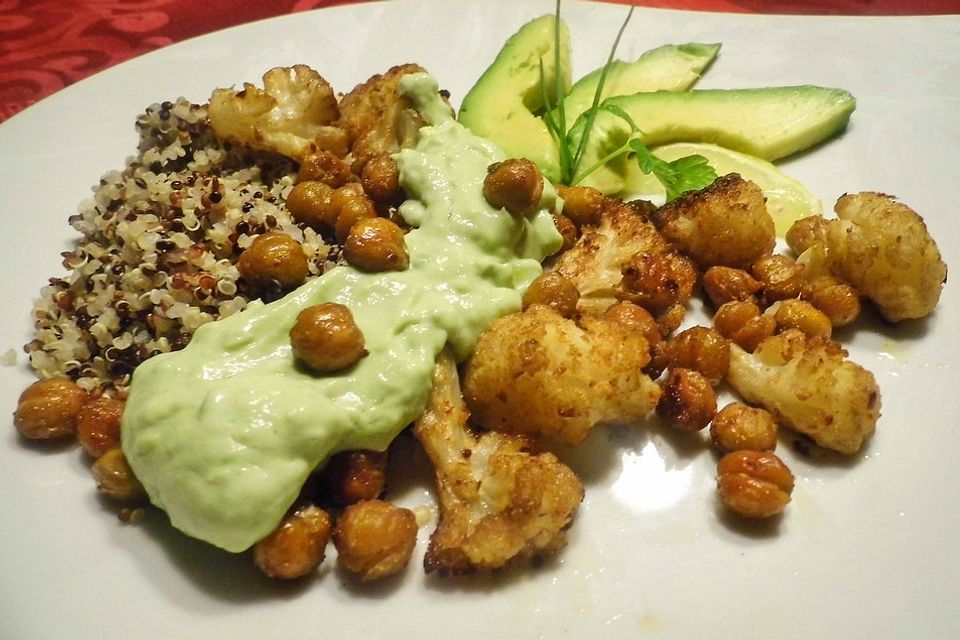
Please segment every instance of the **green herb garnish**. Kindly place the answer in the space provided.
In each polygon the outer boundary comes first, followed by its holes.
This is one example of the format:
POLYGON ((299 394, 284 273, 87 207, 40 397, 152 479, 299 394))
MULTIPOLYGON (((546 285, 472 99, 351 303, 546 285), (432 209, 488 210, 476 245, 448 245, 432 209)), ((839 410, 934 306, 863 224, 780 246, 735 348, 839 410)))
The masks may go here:
POLYGON ((601 99, 607 76, 623 33, 632 16, 634 7, 630 8, 615 38, 606 62, 602 69, 591 107, 578 116, 571 127, 567 127, 562 84, 560 78, 560 8, 561 0, 557 0, 555 14, 555 80, 552 102, 548 93, 542 60, 540 64, 540 88, 546 111, 543 117, 546 125, 558 143, 560 167, 560 182, 572 186, 578 184, 601 167, 624 155, 632 153, 640 169, 646 174, 652 174, 665 186, 667 201, 675 199, 685 192, 706 187, 718 177, 704 156, 692 155, 668 162, 654 156, 642 141, 643 132, 626 112, 615 104, 601 99), (624 120, 631 130, 626 142, 583 171, 580 167, 597 115, 606 112, 624 120))

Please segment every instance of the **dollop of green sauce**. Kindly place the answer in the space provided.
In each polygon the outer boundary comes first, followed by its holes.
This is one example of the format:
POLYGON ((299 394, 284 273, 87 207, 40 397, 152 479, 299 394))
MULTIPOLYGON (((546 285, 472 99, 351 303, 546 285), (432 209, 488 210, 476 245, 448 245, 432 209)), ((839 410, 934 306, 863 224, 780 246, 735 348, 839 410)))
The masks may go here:
POLYGON ((417 147, 397 153, 401 182, 409 198, 399 212, 413 228, 406 236, 411 268, 400 272, 365 273, 341 264, 270 305, 254 302, 241 313, 201 327, 184 350, 150 358, 135 371, 123 418, 121 446, 153 503, 167 512, 173 525, 188 534, 235 553, 246 549, 273 530, 296 498, 307 477, 335 452, 352 449, 382 449, 425 408, 436 356, 448 342, 461 360, 471 352, 480 334, 497 318, 520 308, 522 291, 542 272, 540 261, 558 249, 562 241, 551 220, 556 194, 547 187, 541 210, 522 218, 491 207, 481 194, 488 164, 504 159, 502 151, 459 125, 438 95, 437 81, 424 73, 403 77, 401 87, 430 125, 421 129, 417 147), (350 308, 365 337, 368 355, 346 372, 319 376, 300 366, 291 352, 288 333, 301 309, 325 302, 338 302, 350 308))

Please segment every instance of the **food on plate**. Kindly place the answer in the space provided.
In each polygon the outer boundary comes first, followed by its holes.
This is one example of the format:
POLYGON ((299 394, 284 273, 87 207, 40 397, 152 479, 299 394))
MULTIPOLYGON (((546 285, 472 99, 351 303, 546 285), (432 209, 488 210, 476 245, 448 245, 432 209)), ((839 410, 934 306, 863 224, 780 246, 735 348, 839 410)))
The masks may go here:
POLYGON ((722 502, 736 513, 752 518, 768 518, 781 512, 790 500, 794 484, 794 475, 776 455, 769 451, 738 450, 725 455, 718 464, 717 489, 722 502))
POLYGON ((439 95, 436 82, 425 74, 409 74, 400 81, 405 93, 432 125, 421 130, 415 147, 402 150, 396 157, 407 199, 398 212, 413 229, 404 236, 411 260, 408 270, 368 273, 342 263, 272 304, 250 303, 245 311, 199 328, 188 346, 173 354, 151 358, 137 369, 123 416, 123 449, 154 504, 163 508, 178 529, 231 551, 242 551, 273 530, 312 472, 332 454, 349 449, 383 449, 423 410, 429 391, 434 359, 448 342, 460 359, 467 357, 479 336, 495 318, 521 307, 521 291, 542 272, 540 261, 560 247, 560 237, 552 223, 553 189, 545 190, 542 207, 524 216, 505 215, 482 198, 482 185, 488 166, 503 159, 499 150, 456 123, 439 95), (289 332, 303 307, 334 301, 349 308, 362 334, 367 354, 341 375, 317 376, 299 366, 291 353, 289 332), (196 382, 184 388, 185 377, 196 382))
POLYGON ((350 504, 337 519, 333 534, 333 541, 338 553, 338 565, 359 576, 363 582, 377 580, 396 573, 405 567, 411 558, 416 543, 417 525, 416 517, 412 511, 380 500, 372 499, 350 504))
POLYGON ((727 382, 748 402, 765 407, 783 424, 810 437, 819 445, 848 455, 856 453, 874 430, 880 414, 880 390, 872 374, 847 358, 847 352, 837 343, 822 337, 808 337, 795 328, 762 340, 751 353, 732 345, 727 382))
POLYGON ((486 429, 546 437, 569 445, 582 441, 594 426, 607 423, 632 423, 640 420, 655 406, 660 394, 659 388, 642 371, 649 361, 649 345, 641 333, 608 318, 583 314, 577 321, 565 318, 548 306, 533 305, 521 312, 508 315, 496 321, 483 333, 465 367, 463 388, 466 403, 475 421, 486 429))
POLYGON ((925 317, 936 307, 947 276, 947 268, 934 241, 920 216, 906 205, 887 195, 875 192, 843 195, 834 206, 838 217, 833 219, 812 218, 798 222, 799 230, 790 236, 792 249, 800 254, 799 262, 805 264, 809 270, 834 276, 850 284, 877 307, 883 317, 892 322, 925 317))
POLYGON ((332 539, 340 566, 366 582, 397 574, 412 558, 423 514, 390 503, 387 459, 408 427, 433 467, 440 518, 423 555, 426 572, 450 576, 500 569, 559 551, 584 495, 584 483, 558 455, 607 423, 662 424, 692 434, 708 427, 719 454, 718 499, 741 517, 766 518, 781 512, 790 500, 794 476, 773 451, 781 426, 849 456, 859 451, 879 419, 880 389, 831 337, 834 328, 854 321, 865 296, 891 321, 928 315, 936 304, 947 270, 920 217, 888 196, 867 193, 841 197, 837 221, 808 216, 786 235, 798 258, 776 252, 775 227, 765 190, 745 177, 716 170, 699 154, 659 157, 645 145, 680 138, 678 149, 706 149, 788 189, 795 215, 820 212, 815 198, 763 161, 696 141, 720 142, 773 159, 829 138, 844 127, 855 104, 848 92, 814 87, 688 91, 716 56, 720 45, 667 45, 626 64, 610 62, 570 88, 569 37, 558 17, 546 16, 521 27, 465 99, 458 119, 440 85, 417 64, 397 65, 339 97, 319 73, 303 65, 269 70, 261 88, 216 89, 205 107, 182 100, 152 106, 138 119, 141 147, 124 171, 108 173, 70 222, 84 237, 64 259, 70 275, 53 279, 35 308, 36 339, 26 347, 42 380, 23 392, 13 422, 24 436, 43 440, 75 436, 89 454, 98 490, 130 509, 151 501, 183 532, 231 552, 248 552, 265 575, 290 581, 316 572, 332 539), (620 193, 636 172, 655 176, 669 202, 661 206, 620 193), (696 325, 694 298, 702 289, 716 310, 712 327, 696 325), (725 382, 744 399, 717 410, 725 382))
POLYGON ((489 431, 477 433, 467 425, 469 413, 463 401, 454 359, 445 351, 437 361, 427 408, 414 424, 414 433, 434 465, 441 521, 431 537, 424 562, 427 571, 442 574, 460 574, 500 568, 523 559, 548 555, 565 546, 565 533, 583 496, 583 486, 577 476, 551 452, 540 452, 535 441, 525 436, 489 431))
POLYGON ((776 240, 773 220, 766 208, 763 194, 755 184, 744 180, 736 174, 729 174, 718 179, 702 190, 689 192, 652 212, 650 218, 663 236, 704 269, 714 266, 749 267, 759 258, 773 250, 776 240))

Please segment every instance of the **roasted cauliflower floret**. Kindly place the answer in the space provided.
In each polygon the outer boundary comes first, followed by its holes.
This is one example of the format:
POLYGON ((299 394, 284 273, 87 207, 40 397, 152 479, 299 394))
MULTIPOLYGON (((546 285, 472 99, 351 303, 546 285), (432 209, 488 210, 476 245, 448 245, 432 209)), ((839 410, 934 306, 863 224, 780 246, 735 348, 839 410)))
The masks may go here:
POLYGON ((415 144, 418 130, 424 123, 422 116, 414 109, 412 103, 400 93, 399 82, 404 75, 426 71, 418 64, 404 64, 392 68, 383 74, 375 75, 346 94, 341 101, 338 125, 346 131, 349 137, 352 156, 352 170, 359 176, 368 161, 375 157, 387 155, 415 144))
POLYGON ((659 387, 640 371, 649 361, 649 346, 642 333, 614 320, 591 316, 582 317, 579 324, 564 318, 551 308, 533 304, 524 311, 499 319, 481 337, 465 368, 464 393, 467 404, 478 424, 492 430, 543 436, 568 444, 574 444, 584 439, 592 427, 601 423, 638 421, 655 407, 659 397, 659 387))
POLYGON ((512 562, 554 553, 565 545, 565 533, 583 496, 582 483, 571 470, 550 453, 538 453, 535 443, 525 437, 491 432, 476 435, 467 425, 468 413, 461 396, 455 362, 446 351, 438 359, 431 394, 425 411, 415 424, 414 432, 434 465, 441 513, 439 526, 432 535, 424 561, 426 571, 444 574, 459 574, 500 568, 512 562))
MULTIPOLYGON (((866 192, 842 196, 834 206, 838 218, 819 222, 807 218, 797 222, 788 237, 794 250, 805 253, 825 249, 826 265, 831 274, 849 283, 874 303, 884 318, 892 322, 924 317, 933 311, 938 302, 947 274, 947 267, 922 218, 907 206, 884 194, 866 192)), ((801 254, 801 261, 810 261, 801 254)))
POLYGON ((629 301, 639 305, 658 315, 676 304, 684 304, 690 297, 696 281, 696 271, 691 261, 679 252, 656 230, 635 205, 612 199, 605 199, 597 226, 584 225, 581 236, 574 246, 558 258, 554 269, 574 284, 580 293, 579 309, 583 312, 598 314, 617 301, 629 301))
POLYGON ((775 415, 778 422, 809 436, 819 445, 846 454, 854 454, 874 431, 880 412, 880 391, 872 374, 860 366, 846 359, 847 352, 838 344, 822 337, 808 338, 800 330, 791 329, 762 341, 752 354, 732 344, 727 381, 746 401, 763 407, 775 415))
POLYGON ((247 82, 239 92, 232 89, 215 89, 211 96, 208 112, 210 123, 215 133, 225 140, 258 149, 276 152, 299 161, 321 149, 330 151, 339 156, 346 155, 347 139, 344 131, 332 125, 340 115, 337 100, 331 87, 317 72, 304 64, 291 67, 272 68, 263 75, 263 90, 247 82))
POLYGON ((774 222, 766 207, 765 198, 757 185, 733 173, 719 178, 711 185, 701 190, 688 192, 653 212, 651 218, 660 232, 704 269, 716 265, 746 269, 759 257, 772 251, 776 243, 774 222))

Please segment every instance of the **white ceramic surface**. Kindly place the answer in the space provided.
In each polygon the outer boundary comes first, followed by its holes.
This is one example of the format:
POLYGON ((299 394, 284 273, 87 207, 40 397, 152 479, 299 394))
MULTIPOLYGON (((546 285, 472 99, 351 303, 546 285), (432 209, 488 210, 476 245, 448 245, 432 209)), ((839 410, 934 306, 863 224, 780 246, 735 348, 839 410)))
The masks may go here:
MULTIPOLYGON (((133 526, 119 524, 112 507, 97 499, 84 457, 76 447, 44 447, 24 443, 9 423, 0 433, 0 637, 12 640, 67 638, 563 638, 960 638, 960 557, 954 543, 960 528, 960 458, 957 285, 951 281, 933 318, 893 329, 872 320, 838 334, 856 360, 875 372, 884 395, 877 436, 852 460, 802 458, 784 441, 779 448, 798 478, 793 500, 784 519, 766 526, 740 526, 716 510, 713 483, 715 458, 709 451, 654 427, 600 430, 572 460, 588 488, 567 549, 542 568, 459 582, 426 577, 421 568, 423 539, 406 573, 377 587, 359 587, 327 562, 314 581, 282 586, 262 579, 245 558, 231 557, 176 533, 158 513, 133 526)), ((213 87, 257 79, 268 67, 308 62, 342 91, 393 64, 416 60, 434 72, 458 102, 507 37, 525 20, 552 11, 553 2, 425 2, 366 4, 294 15, 216 33, 141 57, 61 91, 0 126, 0 253, 3 271, 0 351, 17 350, 17 364, 0 367, 0 407, 8 417, 31 375, 20 346, 30 338, 29 305, 47 278, 61 273, 60 254, 75 238, 65 219, 105 170, 121 167, 135 145, 134 118, 148 104, 183 95, 202 102, 213 87)), ((638 9, 621 45, 625 58, 667 42, 724 42, 723 52, 700 86, 725 88, 806 83, 845 87, 859 98, 851 127, 842 137, 783 165, 828 204, 845 191, 874 190, 895 194, 924 215, 949 265, 960 265, 955 178, 960 137, 960 18, 818 18, 707 14, 638 9)), ((563 10, 572 30, 575 69, 579 74, 601 64, 625 7, 567 2, 563 10)), ((406 505, 431 504, 423 477, 397 492, 406 505)))

